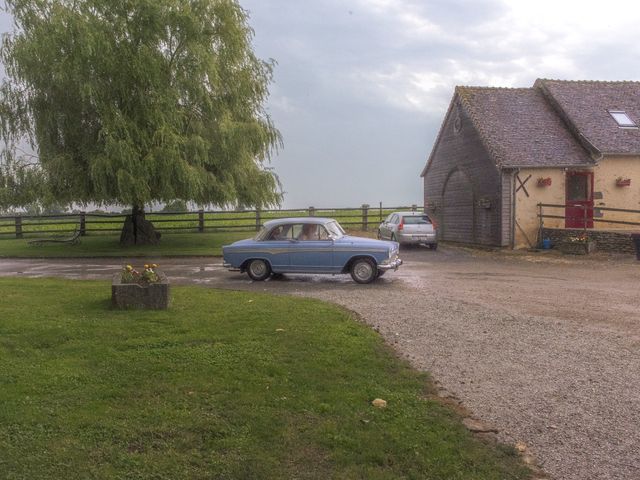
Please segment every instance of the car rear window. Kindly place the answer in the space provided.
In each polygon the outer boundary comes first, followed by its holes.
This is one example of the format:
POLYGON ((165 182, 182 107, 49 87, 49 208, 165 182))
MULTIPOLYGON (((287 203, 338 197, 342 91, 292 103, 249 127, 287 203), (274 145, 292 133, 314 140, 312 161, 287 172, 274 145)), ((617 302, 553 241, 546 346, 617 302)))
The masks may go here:
POLYGON ((403 223, 407 225, 416 224, 430 224, 432 223, 430 219, 427 215, 418 215, 414 216, 407 216, 403 217, 403 223))

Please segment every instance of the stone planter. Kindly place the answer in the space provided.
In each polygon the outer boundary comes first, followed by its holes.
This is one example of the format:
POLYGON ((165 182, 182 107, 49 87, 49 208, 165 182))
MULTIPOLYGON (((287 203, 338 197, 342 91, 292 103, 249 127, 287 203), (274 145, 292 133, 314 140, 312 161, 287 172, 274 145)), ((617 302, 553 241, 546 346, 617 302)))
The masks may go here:
POLYGON ((156 272, 160 278, 159 282, 146 285, 141 285, 134 283, 121 283, 121 273, 114 274, 112 282, 112 305, 114 308, 125 309, 131 308, 136 309, 167 309, 169 304, 170 294, 170 289, 169 282, 166 276, 163 272, 156 270, 156 272))
POLYGON ((565 242, 567 241, 560 243, 559 247, 560 251, 566 254, 581 255, 585 255, 591 253, 595 250, 595 241, 579 242, 565 242))

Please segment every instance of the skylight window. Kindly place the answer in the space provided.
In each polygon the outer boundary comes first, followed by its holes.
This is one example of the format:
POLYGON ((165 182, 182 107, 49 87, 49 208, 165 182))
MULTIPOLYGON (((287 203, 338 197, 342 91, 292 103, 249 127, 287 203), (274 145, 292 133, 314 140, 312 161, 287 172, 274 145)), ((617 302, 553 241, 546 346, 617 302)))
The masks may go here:
POLYGON ((638 126, 627 114, 625 111, 620 111, 608 110, 609 113, 617 123, 619 127, 633 128, 637 128, 638 126))

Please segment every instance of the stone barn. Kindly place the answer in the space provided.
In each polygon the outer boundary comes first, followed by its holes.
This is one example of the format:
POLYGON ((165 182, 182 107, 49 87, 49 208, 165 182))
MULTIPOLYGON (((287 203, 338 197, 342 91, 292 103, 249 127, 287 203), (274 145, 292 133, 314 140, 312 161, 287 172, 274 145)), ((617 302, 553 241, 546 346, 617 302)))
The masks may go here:
POLYGON ((538 79, 531 88, 457 87, 430 155, 423 170, 425 210, 438 222, 440 240, 469 244, 517 248, 537 246, 541 235, 541 217, 546 228, 562 230, 586 229, 604 239, 608 235, 621 235, 630 248, 629 232, 640 228, 634 222, 640 222, 640 82, 565 81, 538 79))

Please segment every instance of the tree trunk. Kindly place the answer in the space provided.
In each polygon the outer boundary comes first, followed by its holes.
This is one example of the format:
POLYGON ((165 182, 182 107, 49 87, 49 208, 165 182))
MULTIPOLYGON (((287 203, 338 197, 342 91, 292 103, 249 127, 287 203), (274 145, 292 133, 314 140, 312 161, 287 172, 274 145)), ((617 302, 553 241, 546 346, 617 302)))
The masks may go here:
POLYGON ((145 219, 145 213, 143 207, 133 206, 131 214, 126 217, 121 233, 120 246, 145 245, 157 245, 160 241, 161 234, 156 231, 152 223, 145 219))

